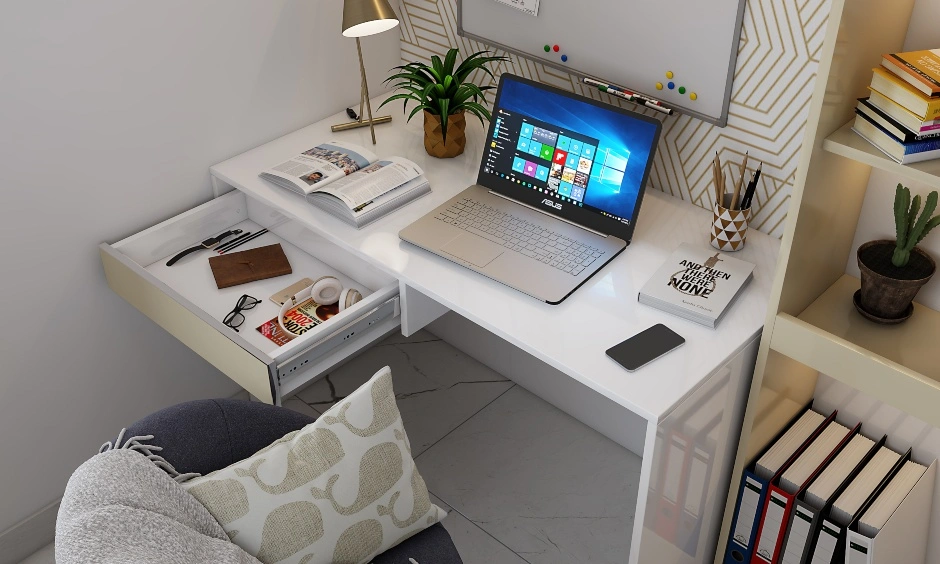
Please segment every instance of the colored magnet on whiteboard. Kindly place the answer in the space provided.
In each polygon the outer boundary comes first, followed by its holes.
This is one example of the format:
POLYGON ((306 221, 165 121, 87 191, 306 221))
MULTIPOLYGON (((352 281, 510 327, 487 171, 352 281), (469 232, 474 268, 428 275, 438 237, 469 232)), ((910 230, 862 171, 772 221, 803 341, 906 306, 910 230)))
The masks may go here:
POLYGON ((695 100, 697 100, 698 95, 694 92, 690 93, 690 99, 694 101, 695 100))
POLYGON ((545 46, 544 44, 544 51, 546 52, 550 52, 551 48, 550 45, 546 44, 545 46))
POLYGON ((552 48, 555 52, 558 52, 560 49, 559 45, 555 44, 552 48))
POLYGON ((678 90, 679 93, 681 94, 685 94, 686 90, 687 89, 683 86, 680 86, 678 90))
POLYGON ((668 89, 672 90, 673 89, 675 88, 675 84, 673 82, 669 82, 667 85, 668 89))
POLYGON ((567 62, 568 58, 569 57, 565 54, 564 53, 561 57, 561 61, 563 62, 567 62))
POLYGON ((667 71, 666 74, 666 78, 669 79, 670 79, 674 78, 674 73, 671 71, 667 71))
POLYGON ((657 82, 655 86, 657 90, 662 90, 664 86, 661 82, 657 82))

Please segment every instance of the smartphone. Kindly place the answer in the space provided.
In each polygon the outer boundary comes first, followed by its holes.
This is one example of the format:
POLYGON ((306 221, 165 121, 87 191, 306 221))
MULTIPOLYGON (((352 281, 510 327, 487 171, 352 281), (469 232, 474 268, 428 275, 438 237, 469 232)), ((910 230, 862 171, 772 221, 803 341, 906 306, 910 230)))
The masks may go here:
POLYGON ((685 339, 664 325, 657 324, 637 334, 607 350, 606 354, 629 371, 633 372, 680 346, 685 343, 685 339))
POLYGON ((277 292, 269 298, 270 300, 279 306, 281 306, 293 296, 302 290, 314 284, 314 281, 309 278, 303 278, 303 279, 277 292))

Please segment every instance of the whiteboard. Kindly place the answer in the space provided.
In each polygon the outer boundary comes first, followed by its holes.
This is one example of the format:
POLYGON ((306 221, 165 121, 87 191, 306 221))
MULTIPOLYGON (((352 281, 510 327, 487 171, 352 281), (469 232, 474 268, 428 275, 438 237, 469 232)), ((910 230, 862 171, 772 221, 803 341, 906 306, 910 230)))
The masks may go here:
POLYGON ((746 0, 458 0, 458 31, 461 35, 582 77, 589 76, 654 98, 679 111, 721 126, 726 125, 735 63, 746 0))

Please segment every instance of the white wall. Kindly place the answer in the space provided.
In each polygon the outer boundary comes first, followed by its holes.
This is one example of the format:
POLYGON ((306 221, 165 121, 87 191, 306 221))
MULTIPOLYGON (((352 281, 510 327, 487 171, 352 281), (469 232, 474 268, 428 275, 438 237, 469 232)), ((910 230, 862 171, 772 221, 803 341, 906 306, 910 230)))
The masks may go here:
MULTIPOLYGON (((70 472, 123 426, 158 408, 189 399, 232 395, 237 386, 108 290, 95 246, 102 241, 115 241, 211 198, 207 167, 358 102, 359 76, 354 42, 340 35, 342 0, 163 0, 159 2, 33 0, 6 3, 0 34, 0 330, 0 533, 60 497, 70 472)), ((362 41, 375 94, 388 69, 400 61, 398 31, 362 41)))

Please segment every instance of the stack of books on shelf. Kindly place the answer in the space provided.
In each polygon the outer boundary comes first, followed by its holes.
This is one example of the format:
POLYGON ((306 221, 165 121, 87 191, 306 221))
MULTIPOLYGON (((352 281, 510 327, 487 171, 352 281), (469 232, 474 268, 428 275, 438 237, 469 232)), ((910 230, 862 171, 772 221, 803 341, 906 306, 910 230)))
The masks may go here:
POLYGON ((863 436, 861 421, 850 427, 836 423, 837 411, 826 415, 807 406, 745 469, 731 526, 731 534, 723 562, 755 564, 873 564, 924 561, 929 533, 937 460, 926 466, 911 459, 912 449, 900 452, 887 446, 887 435, 875 438, 863 436))
POLYGON ((856 108, 856 117, 853 130, 898 163, 907 164, 940 158, 940 49, 936 50, 889 54, 883 55, 882 66, 874 69, 869 97, 860 99, 856 108))

